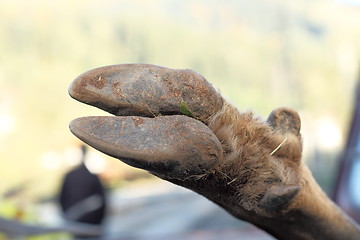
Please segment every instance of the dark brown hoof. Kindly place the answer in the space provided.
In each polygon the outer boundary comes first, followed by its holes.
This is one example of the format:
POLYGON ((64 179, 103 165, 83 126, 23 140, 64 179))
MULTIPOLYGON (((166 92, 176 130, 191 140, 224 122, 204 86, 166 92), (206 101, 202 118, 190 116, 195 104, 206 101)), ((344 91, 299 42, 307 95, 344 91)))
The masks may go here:
POLYGON ((288 186, 274 185, 267 190, 264 196, 260 202, 260 207, 265 209, 269 211, 275 211, 285 207, 289 205, 290 203, 300 191, 300 187, 298 186, 288 186))
POLYGON ((191 70, 177 70, 153 65, 143 64, 123 64, 103 67, 91 70, 82 74, 73 81, 69 89, 69 94, 74 98, 84 103, 92 105, 118 116, 129 116, 131 115, 151 117, 160 115, 177 115, 184 114, 190 116, 179 108, 186 105, 187 110, 197 118, 205 122, 212 115, 219 111, 222 106, 223 102, 222 98, 208 82, 199 74, 191 70))
POLYGON ((149 171, 160 177, 168 179, 172 178, 183 179, 196 175, 203 174, 212 169, 222 160, 222 148, 220 142, 208 127, 199 121, 185 116, 164 116, 155 118, 137 117, 121 117, 104 116, 100 117, 84 117, 73 120, 70 124, 70 129, 73 134, 86 143, 102 152, 118 159, 132 166, 149 171))

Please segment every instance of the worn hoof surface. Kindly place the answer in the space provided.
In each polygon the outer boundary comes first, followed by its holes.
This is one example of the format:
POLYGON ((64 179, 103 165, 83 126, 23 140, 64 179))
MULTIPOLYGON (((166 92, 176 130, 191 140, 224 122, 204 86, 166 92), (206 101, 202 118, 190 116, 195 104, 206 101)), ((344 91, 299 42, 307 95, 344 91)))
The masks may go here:
POLYGON ((147 170, 163 178, 175 178, 182 179, 196 175, 203 174, 209 170, 214 168, 222 159, 222 148, 220 142, 210 129, 204 124, 194 119, 184 116, 165 116, 153 118, 141 117, 114 117, 110 116, 94 117, 84 117, 73 120, 70 124, 70 129, 74 135, 86 143, 104 153, 119 159, 128 164, 135 167, 147 170))
POLYGON ((223 103, 222 97, 216 91, 201 75, 191 70, 179 70, 146 64, 124 64, 102 67, 88 71, 77 77, 72 83, 69 89, 69 94, 74 98, 84 103, 98 107, 115 115, 122 116, 128 116, 132 115, 141 116, 175 115, 185 114, 180 109, 181 103, 185 104, 189 111, 197 118, 205 122, 212 115, 219 111, 223 103))

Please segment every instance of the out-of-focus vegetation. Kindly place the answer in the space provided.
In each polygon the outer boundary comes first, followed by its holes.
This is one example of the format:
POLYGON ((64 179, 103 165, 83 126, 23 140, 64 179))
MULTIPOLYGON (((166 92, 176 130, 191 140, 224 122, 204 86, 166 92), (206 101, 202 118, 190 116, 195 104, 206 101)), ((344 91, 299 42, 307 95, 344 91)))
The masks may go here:
MULTIPOLYGON (((175 68, 191 68, 202 74, 211 82, 233 103, 243 110, 250 109, 266 117, 277 106, 289 106, 298 110, 303 116, 305 142, 310 150, 306 156, 310 156, 317 145, 316 126, 321 123, 320 119, 330 119, 344 136, 352 107, 352 99, 360 53, 360 9, 337 4, 333 1, 319 0, 308 1, 300 0, 285 1, 273 0, 231 0, 227 1, 205 0, 110 0, 103 1, 2 0, 0 4, 0 140, 1 174, 0 194, 13 186, 27 182, 28 190, 26 196, 50 196, 56 193, 59 180, 71 161, 73 149, 78 143, 68 130, 68 122, 78 116, 105 114, 100 111, 74 101, 67 95, 67 89, 72 79, 84 71, 104 65, 126 63, 149 63, 175 68)), ((106 159, 105 178, 110 179, 120 179, 129 168, 114 159, 106 159)), ((333 149, 338 150, 341 145, 337 144, 333 149)))

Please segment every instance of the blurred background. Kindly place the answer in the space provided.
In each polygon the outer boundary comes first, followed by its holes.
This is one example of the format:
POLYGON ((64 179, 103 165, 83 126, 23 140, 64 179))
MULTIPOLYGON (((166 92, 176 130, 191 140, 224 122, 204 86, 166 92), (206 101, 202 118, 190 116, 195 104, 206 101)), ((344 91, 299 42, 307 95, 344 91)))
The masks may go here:
MULTIPOLYGON (((63 175, 78 164, 80 159, 80 142, 68 131, 68 124, 73 118, 89 115, 102 115, 106 113, 75 101, 68 96, 67 89, 71 81, 82 72, 105 65, 128 63, 148 63, 174 68, 190 68, 200 73, 209 81, 228 99, 241 110, 250 110, 266 118, 273 109, 280 106, 289 106, 299 111, 303 122, 304 158, 323 188, 329 192, 333 186, 340 155, 345 143, 351 118, 360 63, 360 1, 304 0, 281 1, 277 0, 109 0, 102 1, 9 0, 0 0, 0 195, 13 191, 11 197, 2 198, 1 216, 12 219, 18 217, 24 222, 39 224, 57 224, 60 217, 56 218, 57 208, 55 202, 63 175)), ((122 225, 128 209, 151 204, 143 199, 159 202, 156 194, 163 196, 161 202, 174 206, 179 199, 191 199, 193 206, 208 206, 201 217, 211 216, 212 204, 170 184, 162 182, 142 171, 131 168, 92 149, 87 159, 90 170, 98 174, 106 187, 109 195, 112 217, 107 226, 113 236, 131 236, 142 231, 148 223, 134 221, 133 227, 122 225)), ((147 235, 171 233, 172 227, 163 225, 163 229, 149 228, 147 235)), ((235 226, 230 216, 222 225, 235 226)), ((177 215, 172 209, 162 215, 177 215)), ((180 226, 181 216, 173 224, 180 226)))

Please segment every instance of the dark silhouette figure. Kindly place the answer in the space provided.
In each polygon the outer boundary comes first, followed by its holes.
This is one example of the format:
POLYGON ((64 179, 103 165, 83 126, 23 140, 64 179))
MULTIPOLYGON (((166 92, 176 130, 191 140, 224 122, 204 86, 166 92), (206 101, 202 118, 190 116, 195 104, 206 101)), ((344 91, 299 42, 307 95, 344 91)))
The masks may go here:
POLYGON ((66 174, 60 192, 59 201, 64 214, 64 218, 70 221, 78 222, 97 225, 101 225, 105 215, 106 206, 105 191, 97 175, 91 173, 86 167, 84 162, 86 155, 87 149, 85 145, 81 146, 82 152, 82 162, 80 166, 72 170, 66 174))

